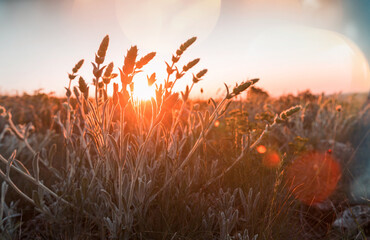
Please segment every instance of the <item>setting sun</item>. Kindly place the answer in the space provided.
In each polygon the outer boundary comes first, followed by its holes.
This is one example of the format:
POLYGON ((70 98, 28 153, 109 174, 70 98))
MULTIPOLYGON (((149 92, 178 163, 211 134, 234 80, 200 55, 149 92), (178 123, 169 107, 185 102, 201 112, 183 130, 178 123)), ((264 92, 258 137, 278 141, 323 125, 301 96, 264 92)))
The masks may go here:
POLYGON ((155 97, 155 87, 154 85, 150 86, 148 86, 147 82, 143 80, 144 81, 136 81, 134 87, 133 96, 135 100, 149 100, 153 97, 155 97))

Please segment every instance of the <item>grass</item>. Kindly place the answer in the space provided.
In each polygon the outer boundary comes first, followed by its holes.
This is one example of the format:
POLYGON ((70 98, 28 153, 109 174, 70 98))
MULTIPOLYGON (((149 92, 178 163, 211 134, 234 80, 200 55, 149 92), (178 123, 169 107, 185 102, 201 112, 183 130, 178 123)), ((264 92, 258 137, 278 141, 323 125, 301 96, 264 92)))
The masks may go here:
MULTIPOLYGON (((206 77, 207 69, 192 74, 192 68, 200 62, 199 57, 180 67, 178 62, 197 39, 193 37, 182 44, 166 65, 167 78, 162 81, 157 80, 155 73, 147 73, 148 84, 156 86, 156 96, 149 101, 136 101, 133 95, 136 81, 144 81, 136 76, 156 56, 154 52, 139 58, 136 45, 128 50, 121 68, 116 68, 113 63, 104 64, 110 38, 106 36, 99 47, 93 65, 94 80, 89 84, 78 73, 85 61, 79 61, 68 76, 66 97, 60 98, 38 92, 33 95, 1 97, 0 138, 0 175, 3 180, 1 192, 0 218, 1 238, 6 239, 250 239, 286 239, 351 238, 353 234, 332 228, 332 223, 344 207, 350 204, 349 185, 353 179, 349 166, 363 145, 368 130, 368 107, 336 96, 316 96, 307 91, 294 96, 289 95, 274 99, 255 85, 259 79, 248 80, 230 89, 226 84, 226 95, 218 101, 194 102, 188 98, 195 84, 206 77), (192 82, 181 93, 173 92, 173 85, 191 75, 192 82), (331 164, 339 164, 342 170, 340 176, 331 174, 331 164), (113 88, 113 97, 107 95, 107 88, 113 88), (247 101, 242 101, 237 98, 247 93, 247 101), (309 186, 306 178, 319 183, 309 186), (90 98, 90 86, 94 95, 90 98), (313 158, 312 165, 307 156, 313 158)), ((365 236, 364 227, 359 223, 356 233, 365 236)))

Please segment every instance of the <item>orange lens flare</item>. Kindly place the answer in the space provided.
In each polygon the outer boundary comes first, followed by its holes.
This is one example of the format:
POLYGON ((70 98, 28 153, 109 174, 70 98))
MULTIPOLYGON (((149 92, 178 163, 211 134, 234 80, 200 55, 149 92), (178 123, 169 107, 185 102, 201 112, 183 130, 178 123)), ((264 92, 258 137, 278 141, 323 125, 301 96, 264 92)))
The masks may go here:
POLYGON ((256 149, 258 153, 263 154, 264 152, 265 154, 267 150, 265 146, 261 145, 259 145, 256 149))
POLYGON ((287 170, 287 179, 291 185, 291 190, 294 196, 305 204, 310 205, 325 201, 334 191, 341 176, 341 169, 339 163, 335 161, 331 154, 323 154, 316 152, 311 152, 297 158, 287 170))
POLYGON ((270 151, 266 153, 262 160, 263 165, 269 168, 275 168, 279 166, 281 159, 278 153, 274 151, 270 151))
POLYGON ((216 120, 214 124, 214 125, 216 128, 220 126, 220 121, 218 120, 216 120))

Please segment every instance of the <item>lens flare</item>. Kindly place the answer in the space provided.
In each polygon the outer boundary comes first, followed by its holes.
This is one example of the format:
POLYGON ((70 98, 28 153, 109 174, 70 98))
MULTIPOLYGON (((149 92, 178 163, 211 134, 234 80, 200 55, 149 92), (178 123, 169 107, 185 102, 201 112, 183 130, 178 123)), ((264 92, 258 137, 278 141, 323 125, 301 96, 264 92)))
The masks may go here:
POLYGON ((277 152, 272 150, 273 151, 267 151, 262 160, 263 165, 269 168, 274 168, 278 167, 281 161, 281 159, 278 153, 277 152))
POLYGON ((214 124, 214 125, 216 128, 220 126, 220 121, 218 120, 216 120, 214 124))
POLYGON ((291 190, 294 196, 305 204, 310 205, 322 202, 328 198, 334 191, 341 176, 341 169, 339 163, 334 159, 330 153, 323 154, 316 152, 309 152, 297 158, 287 170, 287 179, 288 183, 291 187, 291 190))
POLYGON ((265 146, 261 145, 259 145, 256 149, 258 153, 262 154, 266 153, 267 150, 265 146))

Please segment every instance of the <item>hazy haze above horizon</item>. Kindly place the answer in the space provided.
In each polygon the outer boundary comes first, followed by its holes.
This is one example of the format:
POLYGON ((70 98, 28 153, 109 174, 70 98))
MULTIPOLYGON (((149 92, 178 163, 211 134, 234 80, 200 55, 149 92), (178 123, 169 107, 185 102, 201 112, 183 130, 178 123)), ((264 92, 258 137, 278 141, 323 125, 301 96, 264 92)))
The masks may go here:
MULTIPOLYGON (((182 42, 193 36, 199 36, 198 41, 185 53, 182 64, 199 56, 201 60, 193 72, 206 68, 210 71, 194 90, 193 96, 200 97, 200 88, 204 89, 204 97, 212 96, 222 88, 224 82, 231 86, 238 82, 251 78, 260 78, 258 85, 273 95, 298 92, 310 89, 314 92, 364 92, 369 90, 370 82, 369 60, 370 56, 370 1, 362 0, 346 1, 342 0, 92 0, 0 0, 0 93, 31 92, 37 89, 64 94, 64 88, 68 83, 67 74, 78 60, 85 59, 81 74, 87 81, 92 82, 91 65, 101 40, 107 34, 111 35, 106 62, 114 61, 117 73, 117 67, 122 67, 124 56, 131 45, 138 45, 140 55, 153 51, 158 51, 157 57, 146 69, 146 73, 159 72, 159 79, 164 78, 165 72, 165 61, 170 61, 171 55, 182 42)), ((191 73, 180 82, 179 88, 191 83, 191 73)), ((139 74, 137 78, 146 81, 146 75, 139 74)))

